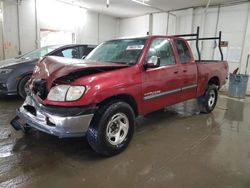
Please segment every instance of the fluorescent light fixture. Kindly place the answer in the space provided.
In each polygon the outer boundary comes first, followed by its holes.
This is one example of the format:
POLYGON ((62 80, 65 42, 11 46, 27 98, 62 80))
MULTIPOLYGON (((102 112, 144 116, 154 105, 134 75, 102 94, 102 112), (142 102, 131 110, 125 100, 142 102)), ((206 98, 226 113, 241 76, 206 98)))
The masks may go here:
POLYGON ((133 2, 146 6, 152 6, 150 5, 144 2, 146 1, 143 0, 132 0, 133 2))
POLYGON ((91 9, 89 7, 84 5, 85 4, 80 3, 76 3, 78 2, 74 0, 56 0, 59 2, 74 6, 85 9, 91 9))

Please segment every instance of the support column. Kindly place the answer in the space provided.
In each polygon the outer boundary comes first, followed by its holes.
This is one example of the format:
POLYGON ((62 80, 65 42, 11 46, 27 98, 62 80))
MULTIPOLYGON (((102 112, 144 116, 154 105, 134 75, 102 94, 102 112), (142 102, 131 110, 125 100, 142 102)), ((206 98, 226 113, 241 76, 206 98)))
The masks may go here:
POLYGON ((18 55, 21 55, 22 54, 21 49, 21 43, 20 28, 20 16, 19 11, 20 13, 20 7, 21 1, 19 0, 17 0, 17 24, 18 38, 18 55))
POLYGON ((100 13, 98 13, 98 23, 97 36, 97 43, 99 46, 100 42, 100 13))
POLYGON ((1 26, 0 24, 1 31, 1 35, 2 41, 1 39, 2 43, 2 57, 3 55, 2 59, 5 59, 5 47, 4 42, 5 38, 4 33, 4 26, 3 11, 3 5, 1 1, 0 4, 1 13, 0 14, 1 18, 0 22, 1 26))
POLYGON ((149 29, 147 35, 152 35, 153 33, 153 14, 151 14, 153 13, 149 14, 149 29))
POLYGON ((249 2, 248 12, 245 26, 245 30, 243 39, 242 50, 240 61, 240 73, 245 74, 246 71, 249 75, 250 73, 250 68, 249 66, 247 71, 246 68, 246 63, 248 54, 250 54, 250 18, 249 20, 250 14, 250 4, 249 2))
POLYGON ((36 48, 40 48, 40 34, 38 24, 38 13, 37 4, 37 0, 34 0, 35 15, 35 30, 36 34, 35 32, 36 40, 35 42, 36 48))

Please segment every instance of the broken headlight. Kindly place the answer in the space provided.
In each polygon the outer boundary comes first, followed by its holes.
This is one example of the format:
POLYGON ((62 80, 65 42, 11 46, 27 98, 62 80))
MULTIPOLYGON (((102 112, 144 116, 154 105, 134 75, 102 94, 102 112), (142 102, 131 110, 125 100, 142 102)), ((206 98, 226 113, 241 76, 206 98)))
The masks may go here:
POLYGON ((77 86, 63 85, 60 85, 52 87, 48 95, 48 100, 55 101, 75 101, 81 98, 82 96, 85 92, 86 88, 83 86, 77 86))

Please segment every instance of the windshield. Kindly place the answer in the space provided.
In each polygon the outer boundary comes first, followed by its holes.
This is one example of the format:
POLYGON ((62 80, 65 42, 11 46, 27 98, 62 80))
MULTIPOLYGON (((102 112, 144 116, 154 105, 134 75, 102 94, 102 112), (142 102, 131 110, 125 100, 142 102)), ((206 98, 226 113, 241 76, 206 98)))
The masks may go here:
POLYGON ((26 59, 34 59, 39 58, 46 55, 47 54, 57 48, 57 46, 45 46, 47 47, 43 47, 39 49, 37 49, 21 56, 17 58, 26 59))
POLYGON ((134 64, 136 64, 138 60, 146 42, 146 39, 123 39, 121 40, 117 40, 105 42, 92 51, 85 59, 88 60, 99 61, 115 63, 134 64))

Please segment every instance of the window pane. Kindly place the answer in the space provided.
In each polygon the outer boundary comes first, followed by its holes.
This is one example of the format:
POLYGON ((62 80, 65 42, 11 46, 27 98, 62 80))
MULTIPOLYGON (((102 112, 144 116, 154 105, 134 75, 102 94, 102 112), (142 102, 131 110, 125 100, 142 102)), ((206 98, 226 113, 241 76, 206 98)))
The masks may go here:
POLYGON ((62 51, 63 57, 73 58, 72 57, 74 56, 72 55, 73 49, 66 49, 68 50, 64 50, 62 51))
POLYGON ((175 60, 174 56, 170 42, 166 39, 157 39, 152 42, 152 43, 147 56, 147 61, 150 57, 155 56, 156 56, 160 58, 160 65, 162 66, 175 64, 175 60))
POLYGON ((88 60, 101 61, 118 63, 131 64, 136 64, 138 60, 146 42, 146 39, 121 39, 123 40, 119 40, 109 41, 104 43, 100 45, 91 52, 86 58, 88 60))
POLYGON ((86 49, 85 50, 86 46, 80 46, 78 47, 79 51, 79 55, 81 59, 84 57, 85 57, 85 53, 86 49))
POLYGON ((185 42, 181 40, 176 40, 176 44, 178 52, 179 57, 182 64, 187 63, 189 63, 191 59, 191 58, 188 47, 187 46, 185 42))
POLYGON ((56 52, 58 53, 54 55, 64 57, 71 58, 75 58, 79 59, 80 56, 78 47, 74 47, 76 48, 70 48, 63 50, 59 52, 56 52))

